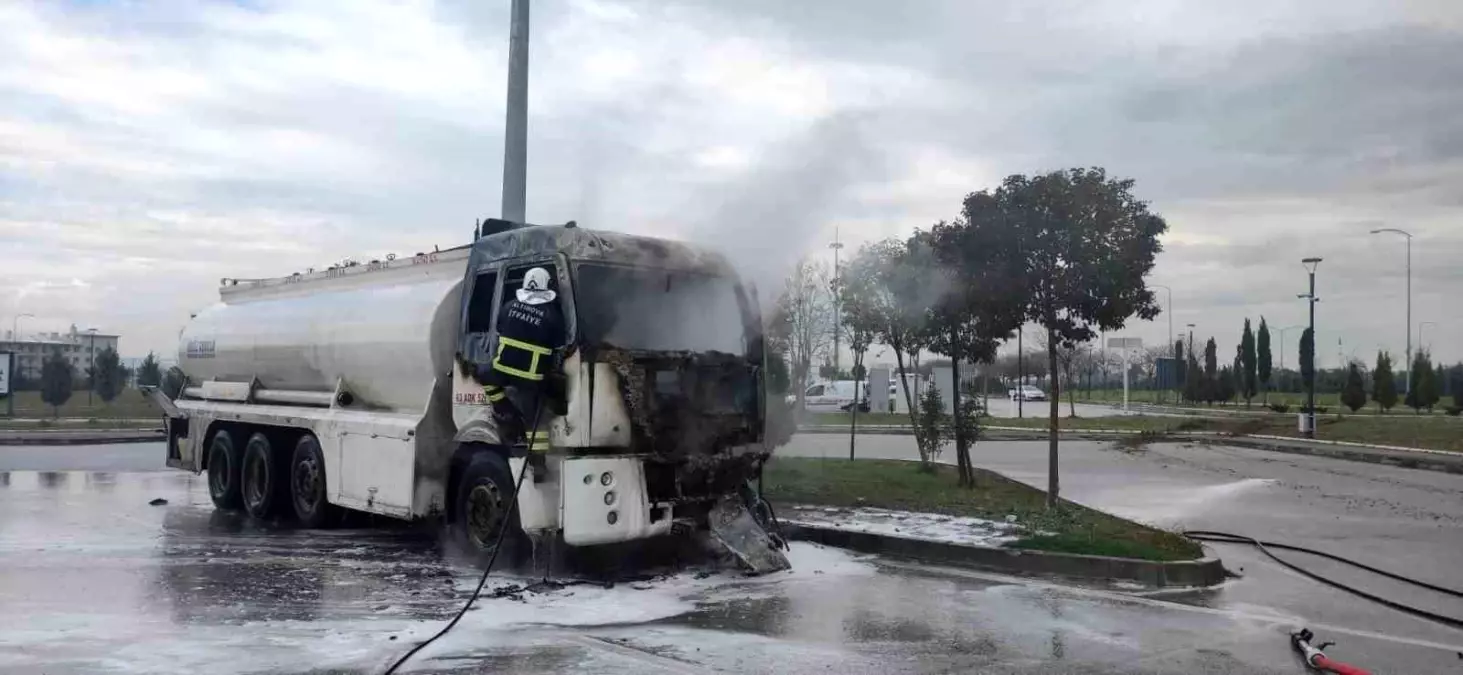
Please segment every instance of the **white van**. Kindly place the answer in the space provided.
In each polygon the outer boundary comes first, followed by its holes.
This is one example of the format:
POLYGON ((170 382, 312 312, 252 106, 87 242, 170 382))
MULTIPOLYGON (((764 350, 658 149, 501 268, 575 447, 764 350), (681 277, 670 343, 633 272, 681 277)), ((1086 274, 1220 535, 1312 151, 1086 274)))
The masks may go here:
MULTIPOLYGON (((868 412, 869 400, 866 383, 849 380, 839 380, 812 384, 806 390, 804 396, 805 409, 811 412, 848 412, 856 398, 860 401, 860 412, 868 412)), ((789 404, 795 403, 796 396, 788 395, 789 404)))

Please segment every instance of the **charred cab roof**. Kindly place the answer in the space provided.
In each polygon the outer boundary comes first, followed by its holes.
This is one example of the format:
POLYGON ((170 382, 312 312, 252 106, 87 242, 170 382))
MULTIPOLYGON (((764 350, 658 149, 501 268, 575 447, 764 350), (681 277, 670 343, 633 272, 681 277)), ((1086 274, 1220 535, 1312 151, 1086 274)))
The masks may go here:
POLYGON ((472 245, 473 266, 516 258, 563 254, 572 260, 599 261, 656 268, 674 269, 733 276, 735 271, 721 254, 680 241, 581 228, 572 221, 564 225, 533 225, 490 219, 481 226, 481 234, 472 245))

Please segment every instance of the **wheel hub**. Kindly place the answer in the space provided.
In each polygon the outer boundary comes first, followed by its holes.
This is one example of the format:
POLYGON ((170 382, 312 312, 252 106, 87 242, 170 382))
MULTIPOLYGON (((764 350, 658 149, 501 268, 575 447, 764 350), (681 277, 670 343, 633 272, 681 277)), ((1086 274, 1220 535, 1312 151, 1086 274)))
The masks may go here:
POLYGON ((502 492, 496 484, 484 483, 473 487, 467 498, 468 512, 467 517, 468 533, 470 537, 479 548, 488 549, 495 541, 498 528, 502 526, 503 506, 502 492))
POLYGON ((308 459, 297 464, 293 475, 294 483, 293 493, 297 502, 305 511, 313 512, 318 505, 320 500, 321 484, 318 464, 312 459, 308 459))

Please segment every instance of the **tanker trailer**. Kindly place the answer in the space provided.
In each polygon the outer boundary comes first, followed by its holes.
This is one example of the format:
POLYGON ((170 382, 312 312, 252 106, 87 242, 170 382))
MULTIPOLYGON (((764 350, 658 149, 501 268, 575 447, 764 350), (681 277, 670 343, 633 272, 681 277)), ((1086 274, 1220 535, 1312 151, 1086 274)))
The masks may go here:
POLYGON ((466 548, 490 552, 503 526, 577 547, 610 544, 691 531, 708 533, 756 573, 788 566, 769 534, 751 482, 772 452, 766 437, 762 330, 755 300, 722 255, 680 242, 565 226, 537 226, 490 220, 471 244, 454 249, 271 279, 223 280, 219 301, 193 317, 180 335, 179 362, 189 381, 175 401, 153 392, 167 414, 167 466, 207 474, 210 495, 217 509, 243 509, 253 517, 293 516, 308 528, 328 526, 343 508, 402 519, 442 519, 466 548), (551 413, 547 480, 515 482, 526 462, 524 448, 501 437, 476 371, 493 354, 497 310, 533 266, 549 269, 567 323, 562 406, 551 413))

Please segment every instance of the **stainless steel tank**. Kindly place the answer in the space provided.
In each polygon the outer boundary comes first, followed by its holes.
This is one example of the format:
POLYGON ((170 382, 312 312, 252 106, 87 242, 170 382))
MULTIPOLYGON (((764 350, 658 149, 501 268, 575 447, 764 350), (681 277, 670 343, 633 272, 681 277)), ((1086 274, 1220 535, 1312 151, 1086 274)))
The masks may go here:
POLYGON ((458 250, 267 280, 224 282, 220 301, 196 315, 181 332, 178 362, 191 381, 258 382, 264 389, 333 392, 340 380, 362 408, 421 414, 426 408, 436 376, 450 376, 458 333, 461 283, 466 268, 467 250, 458 250))

